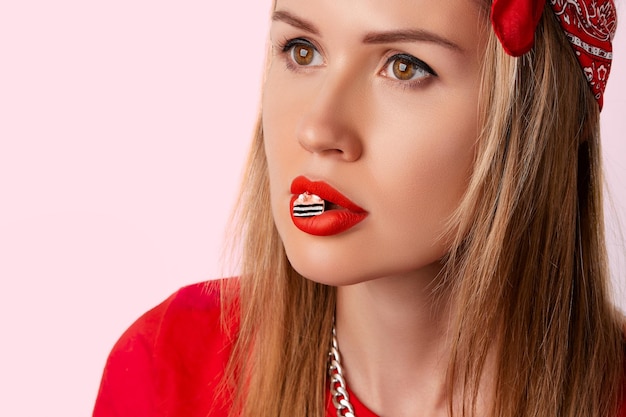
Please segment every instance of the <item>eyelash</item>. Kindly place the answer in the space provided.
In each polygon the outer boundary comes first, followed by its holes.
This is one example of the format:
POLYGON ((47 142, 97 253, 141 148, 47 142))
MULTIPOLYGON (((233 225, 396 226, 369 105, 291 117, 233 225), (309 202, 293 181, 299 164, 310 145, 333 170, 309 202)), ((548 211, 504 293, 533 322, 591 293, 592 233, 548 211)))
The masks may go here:
MULTIPOLYGON (((378 71, 391 81, 398 83, 404 88, 411 88, 416 87, 424 82, 427 78, 439 76, 427 63, 412 55, 404 53, 397 53, 387 58, 382 70, 378 71), (416 71, 425 73, 416 79, 402 80, 394 77, 388 74, 388 70, 391 64, 399 60, 403 60, 414 67, 416 71)), ((318 49, 313 43, 306 39, 302 38, 285 38, 278 46, 285 60, 288 69, 294 71, 301 71, 307 69, 308 65, 300 65, 295 62, 292 55, 294 46, 303 45, 312 48, 318 54, 320 53, 318 49)))
POLYGON ((401 82, 404 85, 413 86, 422 83, 428 78, 438 76, 435 72, 428 64, 412 55, 404 53, 398 53, 400 54, 395 54, 389 57, 386 62, 381 73, 388 73, 388 70, 393 63, 402 60, 414 67, 415 70, 423 73, 423 76, 419 76, 415 79, 403 80, 393 77, 388 74, 386 76, 390 79, 401 82))
POLYGON ((294 47, 301 45, 307 46, 313 48, 315 52, 319 54, 318 48, 311 42, 303 38, 294 38, 292 39, 287 39, 283 40, 279 46, 288 68, 293 71, 300 71, 305 70, 308 66, 299 65, 293 61, 292 53, 294 47))

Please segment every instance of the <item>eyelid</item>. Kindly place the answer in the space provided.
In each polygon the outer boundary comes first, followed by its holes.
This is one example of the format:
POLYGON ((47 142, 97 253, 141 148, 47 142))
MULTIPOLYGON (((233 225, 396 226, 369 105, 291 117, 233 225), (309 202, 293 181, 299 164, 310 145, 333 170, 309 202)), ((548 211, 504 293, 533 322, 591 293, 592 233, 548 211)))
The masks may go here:
POLYGON ((293 38, 289 39, 286 39, 282 42, 281 47, 282 52, 287 52, 296 45, 303 44, 310 46, 315 49, 318 50, 318 49, 315 44, 314 44, 310 41, 304 38, 293 38))
POLYGON ((295 70, 303 70, 310 69, 324 65, 325 61, 323 54, 315 43, 306 38, 296 37, 298 38, 286 38, 280 43, 278 45, 281 54, 286 61, 288 68, 295 70), (293 56, 295 46, 304 46, 311 48, 314 52, 314 60, 316 55, 319 61, 315 64, 311 64, 303 65, 296 62, 293 56))
POLYGON ((390 56, 386 61, 383 68, 387 68, 392 62, 398 59, 403 59, 418 67, 422 69, 428 73, 433 76, 439 76, 430 66, 420 59, 412 55, 404 53, 397 53, 390 56))

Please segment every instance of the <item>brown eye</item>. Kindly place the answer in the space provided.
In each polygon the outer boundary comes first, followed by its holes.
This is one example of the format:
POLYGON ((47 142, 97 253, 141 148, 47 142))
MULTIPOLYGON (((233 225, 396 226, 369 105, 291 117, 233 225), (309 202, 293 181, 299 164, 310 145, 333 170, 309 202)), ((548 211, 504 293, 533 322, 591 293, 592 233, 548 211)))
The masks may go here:
POLYGON ((382 75, 398 81, 417 81, 425 79, 431 76, 438 76, 426 63, 411 55, 407 54, 397 54, 392 56, 388 59, 382 72, 382 75))
POLYGON ((294 61, 299 65, 305 66, 310 65, 313 61, 315 49, 310 45, 301 44, 294 46, 292 54, 294 61))
POLYGON ((290 61, 297 66, 306 67, 315 66, 319 66, 323 64, 323 60, 321 55, 315 46, 308 40, 301 38, 297 38, 288 42, 284 45, 283 50, 288 56, 290 61))
POLYGON ((399 58, 393 61, 392 67, 393 73, 396 78, 404 81, 412 79, 416 73, 416 69, 414 64, 402 58, 399 58))

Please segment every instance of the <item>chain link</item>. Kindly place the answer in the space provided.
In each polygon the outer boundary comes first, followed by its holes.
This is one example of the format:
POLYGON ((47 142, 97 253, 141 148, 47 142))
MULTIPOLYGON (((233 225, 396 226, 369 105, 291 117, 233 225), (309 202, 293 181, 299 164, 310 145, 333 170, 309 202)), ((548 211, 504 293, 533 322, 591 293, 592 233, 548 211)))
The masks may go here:
POLYGON ((332 401, 337 411, 337 417, 355 417, 354 408, 350 402, 345 380, 343 376, 343 369, 341 365, 340 355, 338 345, 335 327, 333 323, 331 347, 329 353, 329 367, 330 389, 332 397, 332 401))

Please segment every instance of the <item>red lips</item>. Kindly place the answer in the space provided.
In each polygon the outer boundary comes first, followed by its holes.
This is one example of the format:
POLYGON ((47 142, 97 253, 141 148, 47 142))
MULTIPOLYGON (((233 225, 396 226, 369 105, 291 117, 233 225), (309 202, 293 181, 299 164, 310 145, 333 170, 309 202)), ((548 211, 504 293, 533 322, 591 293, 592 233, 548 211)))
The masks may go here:
POLYGON ((291 192, 293 195, 290 202, 290 211, 292 220, 295 226, 302 231, 309 234, 319 236, 329 236, 341 233, 351 228, 364 219, 368 214, 366 211, 351 201, 345 196, 335 189, 323 181, 310 181, 306 177, 300 176, 293 180, 291 187, 291 192), (298 217, 294 216, 294 203, 299 195, 307 192, 318 196, 327 202, 339 207, 327 209, 320 215, 309 217, 298 217))

